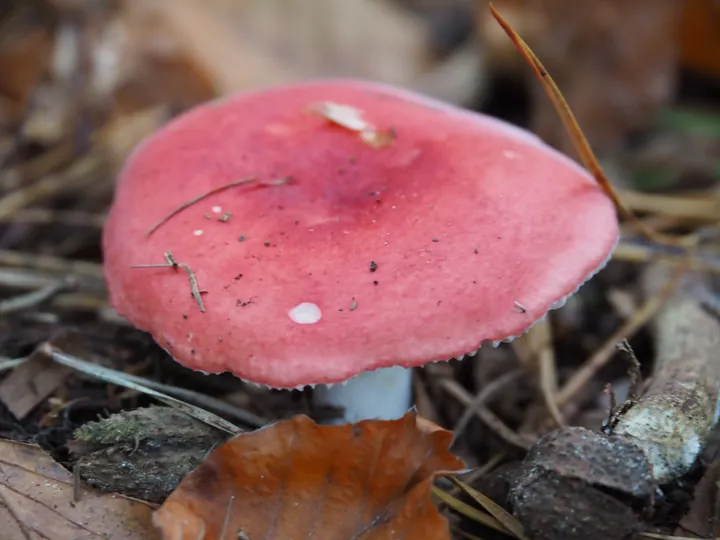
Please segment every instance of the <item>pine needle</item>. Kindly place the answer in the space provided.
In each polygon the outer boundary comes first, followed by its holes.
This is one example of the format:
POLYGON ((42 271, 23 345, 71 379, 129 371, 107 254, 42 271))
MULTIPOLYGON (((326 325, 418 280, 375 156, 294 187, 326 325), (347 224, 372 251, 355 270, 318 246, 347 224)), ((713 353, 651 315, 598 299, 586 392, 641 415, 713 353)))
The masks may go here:
POLYGON ((535 73, 552 103, 572 140, 574 146, 587 170, 591 173, 599 185, 611 200, 620 214, 626 219, 644 236, 650 240, 664 245, 689 248, 699 243, 698 235, 677 236, 660 233, 650 228, 639 219, 625 202, 605 174, 563 95, 541 62, 527 44, 515 31, 494 6, 491 1, 489 5, 492 14, 535 73))
MULTIPOLYGON (((146 236, 149 236, 175 216, 190 207, 202 200, 212 195, 231 188, 258 181, 255 177, 250 177, 230 182, 216 187, 206 192, 199 195, 177 207, 147 230, 146 236)), ((291 180, 288 176, 277 180, 265 183, 258 183, 257 186, 273 186, 286 184, 291 180)))
POLYGON ((461 489, 499 522, 519 540, 528 540, 524 533, 522 524, 513 516, 503 508, 482 493, 454 477, 448 477, 452 482, 461 489))

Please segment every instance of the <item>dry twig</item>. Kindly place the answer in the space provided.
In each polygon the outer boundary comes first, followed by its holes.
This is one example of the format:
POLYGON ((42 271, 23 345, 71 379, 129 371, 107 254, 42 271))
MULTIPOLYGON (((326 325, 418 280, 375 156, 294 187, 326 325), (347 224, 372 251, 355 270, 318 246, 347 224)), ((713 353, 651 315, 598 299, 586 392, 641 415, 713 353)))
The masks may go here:
POLYGON ((187 273, 191 289, 191 293, 197 304, 201 312, 205 313, 205 307, 202 298, 202 293, 205 291, 201 291, 198 286, 196 277, 194 273, 186 263, 178 263, 174 258, 171 252, 167 251, 164 255, 166 262, 165 264, 158 264, 136 265, 131 266, 131 268, 146 268, 174 268, 172 269, 182 268, 187 273))
POLYGON ((615 332, 601 346, 565 384, 560 390, 556 398, 558 406, 562 407, 570 402, 574 396, 582 390, 593 378, 599 369, 605 365, 613 357, 616 352, 617 343, 631 337, 651 320, 665 304, 674 291, 678 281, 688 268, 684 266, 677 269, 660 290, 654 295, 647 299, 645 303, 615 332))
MULTIPOLYGON (((720 322, 703 308, 700 302, 683 287, 659 314, 654 324, 657 355, 653 379, 647 391, 619 421, 614 431, 615 435, 627 438, 643 449, 652 465, 656 481, 661 485, 686 473, 694 463, 715 424, 718 401, 718 382, 720 378, 720 322)), ((652 295, 665 275, 661 268, 652 267, 647 274, 646 287, 652 295)))
MULTIPOLYGON (((516 433, 506 425, 503 421, 481 402, 478 404, 476 399, 459 384, 452 379, 444 378, 440 383, 443 388, 475 414, 479 418, 500 437, 511 445, 527 450, 532 444, 531 440, 516 433), (470 409, 471 405, 474 409, 470 409)), ((484 395, 482 399, 486 399, 484 395)))

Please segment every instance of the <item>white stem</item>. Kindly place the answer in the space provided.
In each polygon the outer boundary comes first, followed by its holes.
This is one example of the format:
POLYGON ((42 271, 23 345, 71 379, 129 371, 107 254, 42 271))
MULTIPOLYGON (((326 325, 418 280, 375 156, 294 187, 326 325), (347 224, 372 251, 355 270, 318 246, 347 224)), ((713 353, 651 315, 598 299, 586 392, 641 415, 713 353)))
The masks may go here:
POLYGON ((338 383, 328 387, 322 384, 314 389, 314 403, 344 408, 346 414, 337 423, 353 423, 368 419, 394 420, 401 417, 408 412, 412 404, 412 370, 397 366, 373 371, 366 371, 354 377, 343 383, 338 383))

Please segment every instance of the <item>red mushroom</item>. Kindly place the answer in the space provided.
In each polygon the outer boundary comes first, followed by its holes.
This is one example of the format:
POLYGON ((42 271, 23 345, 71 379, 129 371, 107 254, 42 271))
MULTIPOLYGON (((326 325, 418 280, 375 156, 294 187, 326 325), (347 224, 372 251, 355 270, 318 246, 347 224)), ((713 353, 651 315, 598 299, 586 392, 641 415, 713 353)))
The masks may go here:
POLYGON ((604 266, 619 238, 615 208, 586 171, 527 132, 503 122, 384 85, 350 80, 331 80, 288 85, 239 95, 198 107, 163 128, 138 148, 122 172, 104 234, 105 272, 112 302, 119 313, 150 334, 180 363, 203 372, 230 372, 245 380, 281 389, 344 382, 315 389, 320 400, 345 407, 348 421, 372 417, 392 418, 402 415, 411 404, 410 367, 475 353, 484 342, 499 343, 520 335, 604 266), (165 252, 172 252, 172 266, 141 270, 131 266, 162 263, 165 252))

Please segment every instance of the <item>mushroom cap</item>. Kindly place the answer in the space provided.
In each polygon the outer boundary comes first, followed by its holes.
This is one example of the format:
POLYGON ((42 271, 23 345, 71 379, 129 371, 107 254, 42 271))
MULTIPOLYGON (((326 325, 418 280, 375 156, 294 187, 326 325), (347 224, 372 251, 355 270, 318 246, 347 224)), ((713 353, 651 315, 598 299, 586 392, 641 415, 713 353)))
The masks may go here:
POLYGON ((133 324, 146 331, 180 363, 208 373, 228 371, 245 380, 279 389, 343 381, 363 371, 397 365, 412 367, 474 352, 487 340, 498 342, 521 334, 605 265, 617 242, 619 230, 614 206, 587 172, 531 134, 504 122, 381 84, 351 80, 319 80, 240 94, 199 107, 178 117, 149 138, 134 152, 120 175, 103 238, 106 279, 113 307, 133 324), (382 146, 368 144, 359 134, 312 112, 309 108, 325 101, 356 107, 377 130, 394 130, 395 140, 382 146), (205 310, 201 311, 183 268, 134 268, 130 266, 163 263, 167 251, 193 271, 205 310), (149 228, 177 208, 218 187, 248 176, 258 181, 221 190, 192 204, 147 235, 149 228), (279 178, 292 179, 281 185, 269 185, 279 178))

